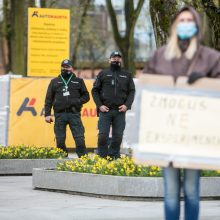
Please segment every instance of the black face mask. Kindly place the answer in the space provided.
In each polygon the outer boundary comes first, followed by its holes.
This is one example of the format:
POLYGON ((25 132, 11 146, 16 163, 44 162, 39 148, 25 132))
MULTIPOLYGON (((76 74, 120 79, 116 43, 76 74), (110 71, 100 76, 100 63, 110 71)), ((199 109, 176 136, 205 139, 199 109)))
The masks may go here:
POLYGON ((72 72, 64 69, 62 71, 61 69, 61 73, 64 78, 68 78, 72 73, 72 72))
POLYGON ((117 61, 111 61, 111 68, 114 70, 119 69, 121 66, 121 62, 117 61))

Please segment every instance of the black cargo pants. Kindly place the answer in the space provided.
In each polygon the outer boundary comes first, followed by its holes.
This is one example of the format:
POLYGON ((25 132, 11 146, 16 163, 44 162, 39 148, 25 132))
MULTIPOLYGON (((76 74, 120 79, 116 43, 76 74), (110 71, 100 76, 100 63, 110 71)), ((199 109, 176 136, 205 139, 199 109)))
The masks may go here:
POLYGON ((87 154, 85 143, 84 132, 84 128, 81 120, 80 113, 64 112, 61 113, 55 113, 55 118, 54 133, 55 131, 56 141, 57 147, 63 150, 68 153, 67 150, 65 142, 66 138, 66 128, 68 124, 69 126, 76 145, 76 152, 79 158, 80 157, 86 154, 87 154))
POLYGON ((98 140, 98 155, 102 157, 106 157, 109 156, 115 159, 119 158, 120 156, 120 146, 122 141, 124 129, 125 129, 125 117, 126 113, 124 112, 120 112, 117 110, 112 109, 108 111, 110 112, 100 112, 99 115, 98 127, 99 131, 98 140), (109 147, 108 149, 109 139, 110 126, 112 126, 112 139, 109 147))

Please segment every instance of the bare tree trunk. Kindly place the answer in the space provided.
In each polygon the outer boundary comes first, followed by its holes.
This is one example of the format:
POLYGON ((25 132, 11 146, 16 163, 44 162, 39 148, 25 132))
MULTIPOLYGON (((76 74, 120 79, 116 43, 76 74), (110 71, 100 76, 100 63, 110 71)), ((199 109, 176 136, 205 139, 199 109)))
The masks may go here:
POLYGON ((24 74, 22 75, 26 75, 28 74, 27 71, 27 51, 28 43, 27 45, 28 41, 27 38, 28 32, 27 34, 28 30, 28 8, 31 7, 36 7, 35 2, 35 0, 25 0, 25 4, 24 6, 25 10, 24 17, 24 61, 25 59, 24 74))
POLYGON ((212 36, 212 40, 214 48, 220 51, 220 9, 219 7, 220 3, 219 1, 217 6, 213 0, 202 0, 202 4, 205 11, 208 17, 211 24, 211 26, 210 27, 213 34, 212 36))
POLYGON ((27 7, 36 7, 35 2, 35 0, 26 0, 26 3, 27 7))
POLYGON ((78 28, 78 31, 76 35, 75 34, 76 41, 75 39, 75 44, 73 49, 72 62, 75 67, 77 55, 78 49, 80 45, 80 42, 82 34, 82 30, 85 23, 85 18, 86 20, 88 10, 91 2, 91 0, 86 0, 82 3, 83 9, 83 11, 81 17, 80 15, 80 19, 79 24, 77 30, 78 28))
POLYGON ((42 8, 46 8, 46 0, 40 0, 40 7, 42 8))
POLYGON ((106 0, 107 7, 111 22, 112 26, 113 33, 115 41, 122 54, 125 68, 129 70, 134 76, 135 74, 135 64, 134 60, 135 56, 134 51, 134 29, 139 15, 144 3, 144 0, 139 0, 136 9, 134 7, 134 1, 132 0, 125 0, 124 10, 125 12, 125 18, 126 26, 125 35, 123 36, 120 35, 120 31, 118 27, 116 13, 112 5, 112 4, 111 0, 106 0))
POLYGON ((156 43, 158 47, 161 46, 167 42, 167 39, 169 35, 169 30, 172 16, 177 12, 178 8, 178 2, 180 1, 174 0, 150 0, 150 8, 151 18, 154 30, 154 32, 156 39, 156 43))
POLYGON ((25 73, 25 40, 24 36, 25 30, 24 20, 25 6, 25 2, 26 1, 22 0, 17 1, 11 0, 11 22, 13 29, 12 28, 11 43, 11 53, 12 69, 11 69, 13 73, 18 74, 24 75, 25 73))
POLYGON ((10 9, 10 0, 3 0, 3 31, 4 37, 6 41, 7 55, 7 59, 6 57, 7 63, 5 67, 7 73, 8 72, 11 70, 11 55, 10 57, 11 51, 11 34, 12 30, 10 20, 11 20, 10 15, 11 14, 10 9))
POLYGON ((203 35, 202 42, 203 44, 211 47, 215 47, 214 46, 212 38, 213 39, 212 23, 209 18, 205 12, 203 12, 202 15, 203 30, 203 34, 202 37, 203 35))
MULTIPOLYGON (((6 25, 5 22, 4 17, 2 22, 1 20, 0 27, 0 55, 1 61, 0 61, 3 68, 4 73, 8 72, 7 71, 6 60, 6 44, 5 46, 6 42, 5 37, 6 37, 5 30, 6 29, 5 26, 6 25)), ((5 10, 3 5, 3 18, 4 16, 4 10, 5 10)))
MULTIPOLYGON (((2 59, 1 58, 2 63, 1 63, 3 68, 3 72, 6 73, 6 66, 5 53, 4 38, 2 34, 0 36, 0 56, 2 59)), ((2 25, 1 28, 2 30, 2 25)))

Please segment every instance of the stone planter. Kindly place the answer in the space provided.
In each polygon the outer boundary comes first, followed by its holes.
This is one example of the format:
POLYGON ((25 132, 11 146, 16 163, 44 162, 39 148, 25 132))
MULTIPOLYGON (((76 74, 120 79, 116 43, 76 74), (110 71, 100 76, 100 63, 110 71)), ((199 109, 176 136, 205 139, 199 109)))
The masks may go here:
POLYGON ((10 175, 14 174, 18 175, 21 174, 31 175, 32 173, 33 168, 55 168, 57 163, 67 159, 0 159, 0 175, 10 175))
MULTIPOLYGON (((159 177, 124 177, 118 176, 104 175, 81 173, 77 173, 60 171, 41 169, 33 169, 33 180, 32 184, 34 188, 43 189, 65 191, 76 193, 93 194, 91 195, 106 196, 131 197, 132 198, 163 198, 163 179, 159 177)), ((220 177, 202 177, 201 180, 201 197, 220 197, 220 177)))

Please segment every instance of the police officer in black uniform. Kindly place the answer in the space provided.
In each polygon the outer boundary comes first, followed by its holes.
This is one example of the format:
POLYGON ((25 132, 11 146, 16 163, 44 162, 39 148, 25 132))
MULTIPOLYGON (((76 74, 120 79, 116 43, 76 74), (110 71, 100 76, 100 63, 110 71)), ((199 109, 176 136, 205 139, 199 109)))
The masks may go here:
POLYGON ((53 107, 55 118, 54 133, 55 131, 56 141, 57 147, 63 150, 68 154, 65 143, 66 135, 66 128, 68 124, 70 128, 76 145, 76 152, 79 158, 80 157, 87 154, 85 145, 84 130, 83 123, 82 125, 80 110, 81 112, 82 105, 89 101, 89 94, 85 85, 83 79, 79 78, 73 73, 73 69, 72 64, 70 60, 67 59, 62 61, 61 66, 61 74, 57 77, 51 80, 50 84, 49 84, 45 100, 45 120, 49 123, 53 122, 53 118, 51 114, 51 108, 53 107))
POLYGON ((122 60, 120 52, 115 51, 111 53, 109 61, 110 67, 109 69, 102 70, 98 75, 93 87, 92 91, 92 95, 94 100, 96 104, 99 117, 98 126, 99 131, 98 140, 98 153, 101 157, 105 157, 109 156, 115 159, 120 158, 120 147, 122 140, 123 134, 125 127, 125 115, 127 110, 130 109, 134 99, 135 91, 135 86, 131 75, 128 71, 121 69, 121 64, 122 60), (112 140, 108 149, 109 137, 109 132, 112 125, 112 140))

